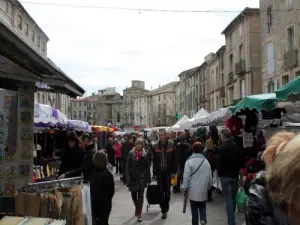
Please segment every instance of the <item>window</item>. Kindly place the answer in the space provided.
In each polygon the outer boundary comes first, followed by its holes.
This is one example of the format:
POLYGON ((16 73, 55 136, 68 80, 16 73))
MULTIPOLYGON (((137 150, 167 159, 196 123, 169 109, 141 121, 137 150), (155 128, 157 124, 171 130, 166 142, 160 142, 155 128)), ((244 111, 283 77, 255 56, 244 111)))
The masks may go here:
POLYGON ((224 83, 224 74, 222 72, 221 77, 221 84, 223 87, 224 83))
POLYGON ((286 8, 289 10, 293 8, 293 0, 286 0, 286 8))
POLYGON ((28 38, 29 34, 29 26, 26 22, 25 24, 25 34, 28 38))
POLYGON ((233 72, 233 54, 230 54, 229 59, 229 72, 233 72))
POLYGON ((289 76, 288 75, 284 75, 283 77, 282 75, 282 86, 283 86, 289 83, 289 76))
POLYGON ((243 27, 241 23, 239 26, 239 35, 242 36, 243 31, 243 27))
POLYGON ((32 30, 32 41, 34 44, 35 40, 35 32, 36 31, 32 30))
POLYGON ((294 48, 294 27, 291 27, 287 29, 287 49, 289 52, 293 50, 294 48))
POLYGON ((239 47, 239 54, 240 60, 243 60, 244 58, 244 50, 243 45, 242 43, 239 47))
POLYGON ((163 100, 166 100, 166 94, 163 95, 163 100))
POLYGON ((38 41, 37 45, 39 46, 37 47, 40 47, 41 41, 40 37, 38 35, 38 40, 36 41, 38 41))
POLYGON ((5 0, 4 2, 4 6, 6 13, 9 13, 9 5, 8 1, 5 0))
POLYGON ((240 90, 241 94, 240 92, 241 98, 244 98, 246 95, 246 91, 245 80, 244 79, 240 81, 240 90))
POLYGON ((272 27, 272 7, 269 7, 267 10, 267 33, 271 33, 272 27))
POLYGON ((267 60, 268 68, 268 74, 274 74, 275 72, 275 58, 274 43, 272 42, 267 45, 267 58, 268 62, 267 60))
POLYGON ((17 25, 20 30, 22 30, 23 24, 23 20, 21 16, 19 14, 17 21, 17 25))

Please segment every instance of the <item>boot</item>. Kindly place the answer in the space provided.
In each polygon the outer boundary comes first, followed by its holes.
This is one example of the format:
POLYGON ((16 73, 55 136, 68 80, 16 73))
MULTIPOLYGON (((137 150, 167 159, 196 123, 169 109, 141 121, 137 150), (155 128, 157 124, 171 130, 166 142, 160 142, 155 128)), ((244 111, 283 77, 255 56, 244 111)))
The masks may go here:
POLYGON ((140 199, 138 199, 137 204, 137 210, 138 208, 137 212, 137 216, 138 222, 142 222, 142 218, 141 218, 143 206, 143 201, 140 199))

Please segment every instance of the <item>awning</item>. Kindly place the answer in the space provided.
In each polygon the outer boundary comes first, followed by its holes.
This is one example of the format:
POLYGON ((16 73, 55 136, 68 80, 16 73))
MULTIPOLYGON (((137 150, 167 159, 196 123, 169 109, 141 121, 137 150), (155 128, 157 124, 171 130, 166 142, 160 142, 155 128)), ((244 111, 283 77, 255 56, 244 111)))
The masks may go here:
POLYGON ((298 77, 293 80, 276 91, 275 90, 276 95, 276 99, 280 102, 287 101, 293 102, 300 101, 300 77, 298 77))
POLYGON ((230 105, 230 107, 218 109, 218 110, 213 112, 207 116, 202 117, 195 119, 196 120, 192 123, 192 127, 195 128, 202 126, 224 126, 226 120, 230 118, 232 115, 232 108, 230 105))
POLYGON ((188 116, 184 115, 176 124, 166 130, 168 131, 166 132, 179 131, 185 128, 183 128, 180 126, 189 120, 188 116))
MULTIPOLYGON (((83 95, 85 91, 77 84, 71 79, 67 76, 49 59, 40 54, 32 49, 28 44, 23 41, 23 37, 15 31, 12 27, 6 26, 0 17, 0 54, 20 67, 26 70, 35 75, 39 80, 44 82, 51 86, 53 81, 57 82, 54 88, 57 86, 62 87, 67 90, 68 94, 73 97, 79 96, 83 95)), ((22 74, 19 75, 22 76, 22 74)))
POLYGON ((258 111, 263 111, 261 110, 269 111, 273 110, 276 106, 276 94, 274 93, 269 93, 271 94, 266 94, 252 95, 244 97, 235 107, 234 105, 233 111, 232 111, 234 115, 239 112, 240 112, 245 109, 249 109, 251 110, 255 109, 258 111))

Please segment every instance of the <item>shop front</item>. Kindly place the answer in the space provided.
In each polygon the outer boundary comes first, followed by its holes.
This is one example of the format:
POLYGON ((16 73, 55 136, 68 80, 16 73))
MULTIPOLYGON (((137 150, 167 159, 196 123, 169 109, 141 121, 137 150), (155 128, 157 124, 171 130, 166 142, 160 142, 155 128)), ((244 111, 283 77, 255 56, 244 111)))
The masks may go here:
POLYGON ((39 54, 25 43, 17 33, 0 22, 0 202, 0 213, 8 213, 14 210, 14 202, 13 198, 17 190, 23 187, 28 182, 32 182, 34 138, 34 92, 41 90, 67 94, 73 97, 84 95, 84 90, 67 76, 53 63, 47 58, 39 54))

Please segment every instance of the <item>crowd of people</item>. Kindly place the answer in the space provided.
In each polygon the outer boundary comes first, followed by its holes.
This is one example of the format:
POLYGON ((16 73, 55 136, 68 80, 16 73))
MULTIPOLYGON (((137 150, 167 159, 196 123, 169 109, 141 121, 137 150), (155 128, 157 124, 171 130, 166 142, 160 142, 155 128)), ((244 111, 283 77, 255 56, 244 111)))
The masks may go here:
POLYGON ((232 138, 230 130, 224 128, 216 138, 211 132, 204 135, 190 135, 188 130, 173 138, 167 135, 165 130, 159 130, 157 134, 158 140, 152 144, 147 137, 138 137, 127 134, 122 139, 109 137, 106 148, 100 151, 96 151, 90 134, 84 134, 78 137, 72 131, 68 136, 68 146, 62 156, 59 179, 83 175, 85 181, 90 182, 92 211, 95 225, 108 225, 109 216, 111 211, 114 192, 114 178, 112 174, 114 166, 116 174, 121 174, 122 181, 129 189, 135 210, 133 210, 138 222, 142 222, 142 213, 145 191, 153 178, 157 181, 159 203, 162 215, 162 219, 166 219, 170 208, 171 188, 171 179, 178 177, 177 185, 172 188, 174 193, 182 193, 189 198, 192 217, 192 225, 207 224, 209 219, 206 213, 206 204, 213 200, 212 195, 213 174, 216 170, 221 182, 222 194, 225 200, 228 225, 235 225, 236 205, 236 198, 239 189, 243 187, 249 198, 245 214, 245 221, 247 225, 290 224, 299 224, 298 214, 300 207, 299 165, 300 153, 298 147, 300 143, 300 135, 288 132, 281 132, 272 136, 266 146, 262 136, 258 134, 256 153, 247 154, 239 143, 232 138), (245 168, 254 168, 256 164, 260 165, 255 179, 248 183, 245 179, 245 168))

